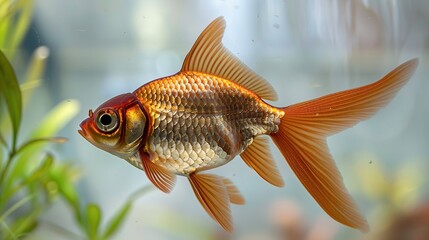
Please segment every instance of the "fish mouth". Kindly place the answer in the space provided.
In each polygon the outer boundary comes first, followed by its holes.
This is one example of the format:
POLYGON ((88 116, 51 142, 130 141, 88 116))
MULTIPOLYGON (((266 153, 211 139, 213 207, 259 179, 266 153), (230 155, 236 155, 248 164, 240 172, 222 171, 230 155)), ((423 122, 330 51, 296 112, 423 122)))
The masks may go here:
POLYGON ((78 132, 82 137, 86 138, 86 134, 83 130, 79 129, 78 132))
POLYGON ((85 139, 90 142, 93 142, 94 141, 90 134, 87 133, 84 128, 80 128, 82 129, 78 129, 78 133, 85 139))
POLYGON ((84 126, 83 126, 86 121, 84 121, 79 125, 80 129, 78 129, 78 133, 83 137, 86 139, 90 138, 89 137, 88 133, 86 132, 84 126))

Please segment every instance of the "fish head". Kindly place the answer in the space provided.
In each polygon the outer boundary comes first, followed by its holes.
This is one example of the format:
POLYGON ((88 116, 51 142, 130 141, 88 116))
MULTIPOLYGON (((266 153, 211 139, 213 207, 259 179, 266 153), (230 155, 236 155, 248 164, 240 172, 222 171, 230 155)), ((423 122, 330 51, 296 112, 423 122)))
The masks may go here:
POLYGON ((89 110, 89 116, 80 125, 80 130, 77 131, 88 141, 95 146, 103 150, 120 157, 126 159, 135 154, 143 140, 146 127, 147 114, 144 108, 140 103, 134 94, 128 93, 119 95, 109 100, 104 103, 94 111, 89 110))

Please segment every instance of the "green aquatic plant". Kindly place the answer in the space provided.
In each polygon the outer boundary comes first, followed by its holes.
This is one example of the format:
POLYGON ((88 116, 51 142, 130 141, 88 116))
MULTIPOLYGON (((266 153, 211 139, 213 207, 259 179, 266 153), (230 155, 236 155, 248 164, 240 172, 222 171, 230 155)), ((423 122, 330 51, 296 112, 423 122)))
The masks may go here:
POLYGON ((24 82, 22 91, 12 67, 5 55, 0 50, 0 97, 1 101, 0 116, 0 135, 1 147, 0 172, 0 239, 16 239, 32 231, 37 225, 37 221, 44 208, 50 204, 59 191, 53 189, 53 185, 71 184, 76 168, 65 167, 65 164, 56 163, 54 154, 44 151, 47 142, 64 142, 66 139, 51 137, 58 131, 77 113, 78 105, 75 101, 60 104, 49 113, 45 119, 35 129, 26 140, 21 143, 18 142, 18 134, 21 126, 23 103, 23 96, 30 95, 32 88, 27 88, 41 77, 47 56, 43 52, 43 48, 39 48, 34 55, 30 64, 28 77, 24 82), (54 122, 52 116, 58 117, 54 122))
MULTIPOLYGON (((86 239, 108 239, 115 233, 131 209, 132 203, 136 197, 150 189, 150 187, 144 187, 131 196, 107 222, 105 227, 101 229, 102 212, 98 204, 92 203, 84 205, 79 198, 74 182, 79 172, 77 168, 68 163, 57 161, 55 155, 45 149, 47 142, 63 143, 66 139, 53 136, 78 112, 78 103, 73 100, 68 100, 59 104, 48 113, 43 121, 33 130, 28 139, 20 143, 18 139, 22 116, 23 101, 31 92, 29 86, 36 86, 35 80, 27 80, 20 86, 16 78, 13 68, 1 50, 0 53, 0 97, 1 101, 0 116, 1 129, 0 134, 1 147, 0 172, 0 239, 18 239, 31 233, 38 225, 41 214, 53 203, 56 198, 61 198, 70 206, 76 221, 86 239), (4 134, 11 131, 9 140, 4 134), (10 120, 10 124, 5 123, 8 117, 10 120), (12 130, 8 131, 7 126, 11 126, 12 130)), ((30 69, 29 79, 39 79, 34 73, 44 72, 35 70, 35 66, 43 67, 46 56, 43 48, 36 50, 30 69)), ((67 230, 56 226, 63 230, 64 234, 75 236, 67 230)))
POLYGON ((9 0, 0 0, 0 46, 5 49, 12 50, 16 50, 21 43, 24 36, 28 29, 29 25, 31 21, 33 10, 33 1, 29 0, 17 0, 13 1, 9 0))
POLYGON ((80 234, 71 233, 69 230, 53 224, 48 225, 61 230, 65 236, 69 236, 73 239, 108 239, 117 231, 130 211, 134 199, 151 188, 146 186, 142 188, 128 198, 125 202, 111 218, 106 220, 106 226, 101 227, 102 217, 102 211, 99 205, 94 203, 83 204, 79 197, 75 184, 80 171, 70 163, 58 160, 56 155, 47 149, 48 142, 65 143, 65 138, 53 137, 77 114, 79 107, 76 100, 67 100, 60 103, 51 110, 41 122, 34 119, 35 127, 25 140, 21 140, 20 134, 22 118, 27 116, 23 113, 34 89, 40 85, 49 52, 48 47, 39 47, 33 55, 23 82, 19 84, 14 70, 8 59, 12 59, 26 32, 31 21, 33 2, 29 0, 0 0, 0 239, 18 239, 28 236, 39 226, 41 214, 59 198, 66 202, 73 214, 76 223, 81 231, 80 234))

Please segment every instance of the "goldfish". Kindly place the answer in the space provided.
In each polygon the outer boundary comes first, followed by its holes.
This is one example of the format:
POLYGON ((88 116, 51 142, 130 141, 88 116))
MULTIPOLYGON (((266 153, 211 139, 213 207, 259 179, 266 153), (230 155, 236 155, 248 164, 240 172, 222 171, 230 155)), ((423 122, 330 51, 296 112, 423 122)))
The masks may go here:
POLYGON ((347 190, 328 148, 326 137, 342 131, 370 117, 389 102, 411 77, 418 64, 418 59, 409 60, 396 68, 379 80, 371 84, 331 94, 286 107, 276 107, 265 102, 278 100, 274 89, 267 81, 244 64, 223 45, 222 40, 226 26, 224 18, 220 17, 209 24, 200 35, 185 58, 181 70, 176 74, 151 81, 132 92, 119 95, 105 102, 94 111, 90 110, 89 115, 80 125, 79 133, 94 146, 125 160, 145 172, 146 176, 157 188, 166 193, 171 192, 174 187, 177 175, 188 179, 196 197, 207 213, 227 231, 233 231, 233 227, 230 204, 244 205, 245 199, 230 179, 205 172, 226 164, 238 156, 263 179, 274 186, 283 187, 284 183, 270 151, 269 144, 271 139, 305 188, 325 212, 340 223, 365 232, 369 230, 368 224, 347 190))

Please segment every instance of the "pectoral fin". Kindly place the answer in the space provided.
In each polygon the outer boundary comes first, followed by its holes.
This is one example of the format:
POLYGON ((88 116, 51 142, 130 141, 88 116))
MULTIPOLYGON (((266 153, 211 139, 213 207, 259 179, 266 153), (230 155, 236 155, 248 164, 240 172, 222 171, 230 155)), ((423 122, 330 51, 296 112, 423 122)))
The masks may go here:
POLYGON ((268 139, 264 136, 259 136, 254 139, 252 144, 240 155, 246 164, 253 169, 264 179, 268 182, 275 186, 280 187, 284 186, 284 183, 278 170, 275 162, 269 150, 268 139))
POLYGON ((229 204, 230 200, 228 191, 227 187, 224 182, 224 178, 211 174, 204 174, 194 173, 190 174, 188 178, 196 196, 201 204, 209 215, 221 225, 227 232, 232 232, 233 228, 232 221, 230 206, 229 204))
POLYGON ((175 184, 176 180, 176 176, 172 173, 160 166, 152 162, 149 155, 148 154, 144 152, 140 152, 140 157, 144 171, 146 174, 148 178, 157 188, 166 193, 170 193, 173 188, 175 184))

